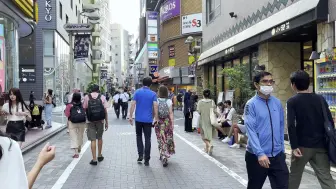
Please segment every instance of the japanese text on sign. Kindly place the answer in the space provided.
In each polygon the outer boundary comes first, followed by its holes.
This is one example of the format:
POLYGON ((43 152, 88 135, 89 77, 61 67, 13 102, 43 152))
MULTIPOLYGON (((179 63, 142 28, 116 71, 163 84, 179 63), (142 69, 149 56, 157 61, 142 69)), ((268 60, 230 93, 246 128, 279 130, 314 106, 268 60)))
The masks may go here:
POLYGON ((284 23, 278 26, 273 28, 272 31, 272 35, 275 35, 276 34, 284 31, 290 29, 290 24, 291 23, 288 22, 284 23))

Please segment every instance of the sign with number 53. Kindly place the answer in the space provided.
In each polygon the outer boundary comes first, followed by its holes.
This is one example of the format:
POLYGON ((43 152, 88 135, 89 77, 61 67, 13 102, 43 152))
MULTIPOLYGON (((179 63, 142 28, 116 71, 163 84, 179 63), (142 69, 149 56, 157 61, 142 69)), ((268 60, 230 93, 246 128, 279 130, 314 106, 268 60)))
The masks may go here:
POLYGON ((198 14, 194 14, 182 16, 181 22, 182 34, 182 35, 191 33, 195 33, 202 32, 202 13, 196 13, 198 14))

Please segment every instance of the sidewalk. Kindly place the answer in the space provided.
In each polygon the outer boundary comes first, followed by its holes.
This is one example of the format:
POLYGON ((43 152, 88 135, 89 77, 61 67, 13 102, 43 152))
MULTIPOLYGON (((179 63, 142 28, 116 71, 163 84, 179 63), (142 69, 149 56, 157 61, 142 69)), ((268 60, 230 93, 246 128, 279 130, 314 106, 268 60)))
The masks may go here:
MULTIPOLYGON (((288 167, 290 164, 291 150, 290 145, 288 141, 285 141, 285 146, 286 160, 288 167)), ((174 113, 175 120, 178 119, 184 119, 183 113, 184 112, 175 110, 174 113)), ((305 168, 305 172, 315 175, 314 171, 310 165, 308 163, 305 168)), ((336 169, 335 167, 331 167, 331 172, 334 178, 334 179, 336 183, 336 169)), ((213 140, 216 141, 217 146, 220 145, 226 145, 222 143, 219 140, 215 139, 213 140)), ((245 145, 240 148, 243 149, 247 146, 245 145)), ((242 156, 244 156, 244 151, 240 150, 242 151, 242 156)), ((184 127, 184 125, 180 125, 180 127, 184 127)), ((236 150, 234 149, 228 149, 231 150, 236 150)), ((193 133, 191 134, 195 134, 197 133, 193 133)), ((227 144, 226 147, 227 149, 227 144)), ((222 157, 217 157, 220 158, 222 157)))

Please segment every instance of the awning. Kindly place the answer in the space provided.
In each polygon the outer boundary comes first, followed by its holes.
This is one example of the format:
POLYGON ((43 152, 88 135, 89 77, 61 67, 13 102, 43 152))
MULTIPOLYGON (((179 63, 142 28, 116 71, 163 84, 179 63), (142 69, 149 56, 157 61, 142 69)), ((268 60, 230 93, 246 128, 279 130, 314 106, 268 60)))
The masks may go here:
MULTIPOLYGON (((270 30, 270 31, 276 27, 287 22, 292 19, 310 11, 312 11, 307 16, 307 20, 300 19, 301 23, 296 24, 298 27, 304 23, 312 22, 312 19, 316 19, 316 12, 312 10, 314 10, 318 5, 320 1, 326 1, 324 0, 301 0, 290 6, 287 7, 271 16, 250 27, 215 46, 207 50, 201 54, 198 61, 198 65, 202 65, 206 63, 217 59, 224 56, 242 49, 248 47, 247 45, 252 45, 252 41, 246 43, 246 40, 255 37, 254 42, 258 43, 268 39, 272 37, 272 32, 268 32, 270 37, 264 36, 258 36, 261 34, 270 30), (313 14, 314 14, 314 18, 308 18, 313 14), (238 44, 240 44, 240 48, 237 48, 238 44)), ((293 23, 291 23, 291 29, 293 29, 293 23)))

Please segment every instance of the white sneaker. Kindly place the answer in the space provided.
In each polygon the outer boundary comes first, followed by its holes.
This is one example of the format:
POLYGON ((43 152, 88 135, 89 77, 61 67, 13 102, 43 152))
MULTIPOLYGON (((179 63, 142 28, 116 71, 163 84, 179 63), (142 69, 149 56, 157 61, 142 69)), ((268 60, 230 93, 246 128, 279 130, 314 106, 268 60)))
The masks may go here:
POLYGON ((230 138, 226 137, 222 140, 223 143, 227 143, 230 142, 230 138))
POLYGON ((236 144, 231 145, 230 148, 240 149, 238 148, 240 148, 240 144, 234 143, 236 144))

